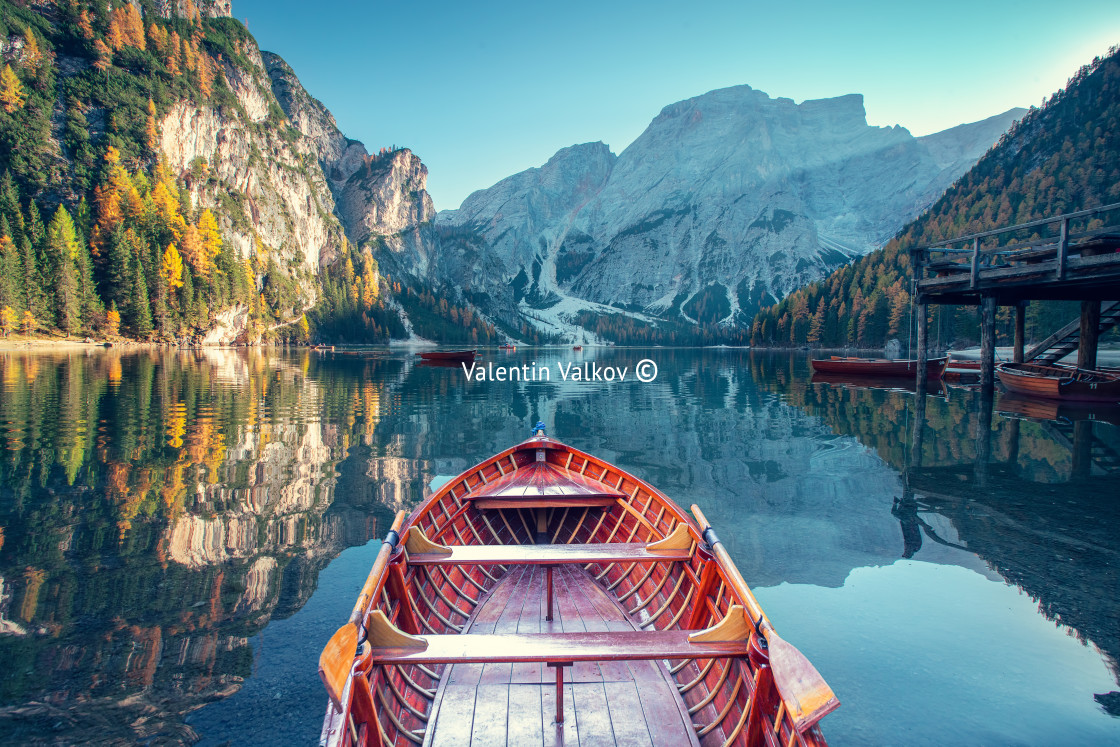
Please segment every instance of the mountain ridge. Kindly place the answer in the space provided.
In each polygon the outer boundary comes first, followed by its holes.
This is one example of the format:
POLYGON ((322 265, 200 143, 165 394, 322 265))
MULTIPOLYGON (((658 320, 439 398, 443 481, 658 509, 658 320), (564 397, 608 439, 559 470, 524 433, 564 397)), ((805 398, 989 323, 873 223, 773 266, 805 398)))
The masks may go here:
POLYGON ((645 131, 612 160, 581 159, 589 143, 561 149, 543 166, 521 171, 467 197, 458 209, 439 211, 436 223, 446 229, 472 229, 507 271, 489 285, 510 283, 521 314, 528 305, 538 317, 565 299, 703 324, 743 325, 756 310, 831 269, 882 244, 911 216, 923 210, 1025 110, 1014 110, 917 139, 902 126, 868 126, 861 93, 796 102, 742 85, 717 90, 664 106, 645 131), (552 203, 537 182, 542 174, 568 174, 567 188, 552 189, 552 203), (698 318, 685 307, 707 292, 713 298, 700 301, 724 313, 698 318), (888 198, 851 187, 861 181, 886 181, 888 198), (595 190, 576 190, 577 184, 599 185, 595 190))

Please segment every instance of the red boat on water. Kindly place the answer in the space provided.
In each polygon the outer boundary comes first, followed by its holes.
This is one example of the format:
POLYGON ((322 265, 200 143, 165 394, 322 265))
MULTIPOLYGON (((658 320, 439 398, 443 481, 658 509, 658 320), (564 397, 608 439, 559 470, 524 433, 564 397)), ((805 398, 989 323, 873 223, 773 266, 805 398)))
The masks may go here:
POLYGON ((1049 399, 1098 402, 1120 402, 1120 372, 1082 369, 1070 366, 1023 363, 1005 363, 997 367, 996 372, 1001 382, 1009 391, 1049 399))
MULTIPOLYGON (((915 377, 917 370, 917 360, 870 359, 866 358, 833 356, 827 359, 815 359, 811 361, 813 369, 819 373, 879 377, 915 377)), ((926 366, 926 376, 930 379, 939 379, 948 357, 928 359, 926 366)))
POLYGON ((329 697, 321 738, 322 745, 515 745, 576 743, 610 744, 645 743, 707 747, 825 746, 817 721, 840 705, 836 696, 804 656, 777 633, 701 510, 693 505, 691 517, 652 485, 602 460, 546 436, 543 423, 535 425, 532 438, 484 460, 443 485, 408 516, 399 512, 381 547, 348 622, 330 638, 318 666, 329 697))
POLYGON ((455 364, 460 362, 469 363, 473 362, 477 356, 477 351, 473 349, 471 350, 449 351, 433 351, 417 353, 416 355, 425 361, 434 362, 439 362, 455 364))

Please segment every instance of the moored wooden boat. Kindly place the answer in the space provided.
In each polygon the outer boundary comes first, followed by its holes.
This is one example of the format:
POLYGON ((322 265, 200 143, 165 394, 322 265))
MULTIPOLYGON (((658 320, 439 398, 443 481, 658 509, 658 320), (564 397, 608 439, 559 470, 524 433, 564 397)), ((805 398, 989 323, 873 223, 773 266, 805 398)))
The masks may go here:
POLYGON ((320 657, 320 673, 330 695, 321 741, 328 745, 542 744, 565 740, 582 742, 723 745, 825 745, 817 721, 840 704, 818 673, 794 647, 780 638, 699 509, 693 505, 697 523, 656 488, 604 461, 548 437, 539 423, 532 438, 497 454, 445 484, 406 518, 401 511, 385 540, 347 624, 334 635, 320 657))
MULTIPOLYGON (((917 360, 872 359, 868 358, 833 356, 827 359, 815 359, 811 361, 813 369, 818 372, 828 374, 841 374, 886 377, 894 376, 903 377, 915 377, 917 370, 917 360)), ((947 357, 928 359, 926 366, 926 378, 935 379, 940 377, 947 359, 947 357)))
POLYGON ((1112 371, 1090 370, 1060 365, 1043 365, 1028 363, 1005 363, 997 366, 996 372, 1002 384, 1011 392, 1051 399, 1101 402, 1120 402, 1120 374, 1112 371))
POLYGON ((454 363, 463 362, 473 362, 477 355, 477 351, 473 349, 469 350, 449 351, 429 351, 417 353, 417 356, 426 361, 436 362, 438 361, 454 363))

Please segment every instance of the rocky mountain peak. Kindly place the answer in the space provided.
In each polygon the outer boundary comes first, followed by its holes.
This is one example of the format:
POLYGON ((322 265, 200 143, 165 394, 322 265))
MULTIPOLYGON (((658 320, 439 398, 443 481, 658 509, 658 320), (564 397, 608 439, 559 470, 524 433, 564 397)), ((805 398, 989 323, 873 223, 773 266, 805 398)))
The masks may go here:
POLYGON ((263 63, 268 73, 273 94, 294 127, 314 142, 316 152, 332 190, 341 189, 352 174, 362 167, 368 154, 363 144, 342 134, 334 117, 319 100, 313 97, 305 90, 292 68, 278 54, 262 51, 263 63))
POLYGON ((904 127, 869 127, 862 94, 797 102, 742 85, 716 90, 664 107, 639 137, 615 158, 600 142, 563 148, 543 166, 520 172, 468 197, 458 210, 441 212, 438 222, 447 235, 468 228, 483 239, 506 276, 493 279, 514 288, 538 317, 554 306, 560 314, 607 305, 708 324, 749 319, 753 311, 848 260, 881 245, 908 219, 919 213, 996 141, 1015 117, 1016 111, 917 140, 904 127))
POLYGON ((403 148, 367 156, 336 193, 337 211, 353 243, 361 244, 376 236, 390 236, 434 219, 435 213, 432 201, 426 190, 428 169, 410 149, 403 148))

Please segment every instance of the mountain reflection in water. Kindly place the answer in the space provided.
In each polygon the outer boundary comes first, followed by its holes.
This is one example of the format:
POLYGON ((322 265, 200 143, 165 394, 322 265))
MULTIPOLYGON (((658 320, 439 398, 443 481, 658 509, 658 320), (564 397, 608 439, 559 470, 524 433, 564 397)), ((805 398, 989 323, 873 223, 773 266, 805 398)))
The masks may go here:
MULTIPOLYGON (((1047 690, 1046 666, 1025 675, 988 660, 974 668, 954 652, 911 645, 916 630, 965 630, 979 642, 1000 637, 995 589, 1022 590, 1034 603, 1009 613, 1022 632, 999 656, 1031 656, 1032 647, 1077 664, 1080 684, 1051 695, 1051 707, 1018 715, 1091 742, 1120 739, 1120 719, 1111 718, 1120 650, 1117 508, 1118 418, 1106 408, 1073 411, 996 397, 994 405, 968 389, 936 390, 920 399, 904 385, 882 390, 834 381, 812 383, 806 357, 732 350, 586 349, 580 359, 630 367, 650 356, 661 370, 654 383, 465 382, 459 369, 417 366, 410 354, 206 350, 187 353, 0 354, 0 667, 0 742, 257 743, 277 737, 276 713, 285 713, 284 735, 307 744, 316 740, 324 701, 315 671, 316 651, 344 618, 392 512, 420 502, 437 475, 451 475, 528 436, 527 424, 544 419, 551 434, 650 480, 680 504, 701 503, 779 628, 815 661, 845 705, 824 723, 826 735, 837 744, 870 741, 993 743, 1022 741, 1020 727, 984 724, 984 699, 955 699, 939 689, 940 678, 975 678, 979 691, 1047 690), (938 583, 938 604, 920 612, 888 600, 891 588, 938 583), (881 637, 855 657, 836 621, 844 617, 881 637), (911 670, 939 673, 908 694, 905 677, 911 670), (892 697, 907 726, 882 717, 892 697), (952 606, 966 596, 974 608, 952 606)), ((567 362, 572 351, 536 349, 501 357, 511 365, 567 362)))

